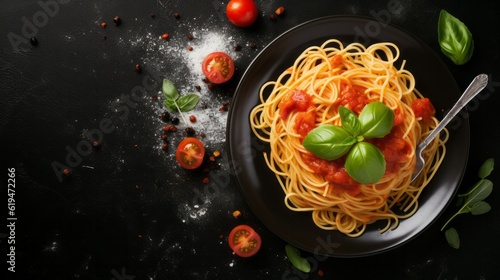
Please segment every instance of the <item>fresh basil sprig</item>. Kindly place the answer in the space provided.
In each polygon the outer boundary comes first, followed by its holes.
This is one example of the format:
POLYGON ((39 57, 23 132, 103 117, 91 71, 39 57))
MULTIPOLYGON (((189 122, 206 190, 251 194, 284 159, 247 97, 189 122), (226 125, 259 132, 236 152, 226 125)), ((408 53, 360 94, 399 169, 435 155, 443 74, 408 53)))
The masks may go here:
MULTIPOLYGON (((482 165, 479 170, 478 175, 480 179, 472 188, 465 193, 458 195, 458 205, 462 207, 445 223, 441 229, 442 232, 450 222, 456 217, 461 214, 470 213, 473 215, 479 215, 484 214, 490 211, 491 207, 488 203, 484 201, 491 193, 493 188, 493 183, 489 180, 485 178, 490 175, 494 168, 494 159, 489 157, 482 165)), ((452 248, 458 249, 460 244, 458 232, 452 227, 445 231, 446 240, 452 248)))
POLYGON ((285 251, 288 258, 293 265, 299 270, 306 273, 310 272, 311 266, 310 268, 310 263, 304 258, 300 256, 300 251, 295 247, 289 244, 285 245, 285 251))
POLYGON ((162 90, 164 98, 164 104, 168 110, 172 112, 178 110, 184 120, 184 118, 181 112, 185 112, 193 109, 198 103, 200 98, 197 94, 191 93, 185 95, 181 97, 177 89, 170 80, 164 78, 162 86, 162 90))
POLYGON ((465 24, 455 17, 444 10, 441 10, 438 23, 438 40, 442 52, 457 65, 465 64, 472 56, 474 49, 474 41, 471 33, 465 24))
POLYGON ((335 160, 347 154, 345 165, 346 170, 351 177, 358 182, 365 184, 378 182, 383 177, 386 167, 385 159, 382 153, 375 145, 364 141, 364 139, 377 138, 382 138, 390 132, 394 123, 394 111, 381 102, 375 101, 365 105, 358 118, 354 112, 343 106, 339 106, 339 114, 342 122, 342 126, 338 126, 330 124, 323 124, 315 128, 308 133, 304 139, 302 144, 308 151, 321 158, 327 160, 335 160))

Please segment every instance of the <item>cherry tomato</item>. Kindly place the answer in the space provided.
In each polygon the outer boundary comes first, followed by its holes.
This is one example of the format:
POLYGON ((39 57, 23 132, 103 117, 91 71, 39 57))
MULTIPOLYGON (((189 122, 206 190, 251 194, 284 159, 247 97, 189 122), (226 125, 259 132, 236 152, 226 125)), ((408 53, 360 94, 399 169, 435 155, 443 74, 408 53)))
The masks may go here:
POLYGON ((227 54, 223 52, 212 52, 203 60, 202 65, 202 71, 209 81, 215 84, 220 84, 228 81, 233 76, 235 69, 234 62, 232 58, 227 54))
POLYGON ((194 169, 198 167, 202 164, 205 153, 205 149, 203 143, 197 139, 192 137, 188 137, 181 141, 177 148, 176 153, 176 157, 177 161, 183 168, 188 169, 194 169))
POLYGON ((247 225, 238 225, 231 231, 229 236, 228 241, 230 247, 238 256, 245 257, 249 257, 255 255, 259 250, 261 246, 261 239, 258 233, 254 231, 254 229, 247 225))
POLYGON ((258 14, 258 10, 257 6, 253 0, 231 0, 228 4, 226 8, 226 14, 230 22, 236 26, 241 27, 245 27, 249 26, 254 23, 257 18, 258 14))

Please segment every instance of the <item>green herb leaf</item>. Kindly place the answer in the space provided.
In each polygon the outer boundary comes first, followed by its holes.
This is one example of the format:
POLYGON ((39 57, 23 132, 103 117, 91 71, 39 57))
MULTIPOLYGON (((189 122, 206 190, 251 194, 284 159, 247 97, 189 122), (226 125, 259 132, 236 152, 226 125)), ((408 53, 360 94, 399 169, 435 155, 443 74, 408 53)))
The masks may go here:
POLYGON ((491 193, 493 188, 493 184, 490 180, 486 179, 482 179, 480 183, 472 192, 469 196, 467 196, 465 201, 465 205, 474 203, 483 200, 488 197, 491 193))
POLYGON ((470 209, 470 213, 473 215, 481 215, 487 213, 491 210, 491 207, 487 202, 483 201, 478 201, 469 207, 470 209))
POLYGON ((465 64, 472 56, 474 49, 474 42, 471 33, 465 24, 455 17, 444 10, 441 10, 438 23, 438 40, 442 52, 457 65, 465 64))
POLYGON ((394 111, 380 101, 375 101, 366 105, 363 109, 359 116, 359 120, 361 124, 361 135, 366 138, 381 138, 388 134, 391 130, 393 126, 394 122, 394 111))
POLYGON ((455 228, 452 227, 447 230, 446 229, 445 236, 447 241, 450 246, 456 249, 459 249, 460 245, 460 239, 458 233, 455 228))
POLYGON ((358 142, 350 151, 346 159, 345 166, 347 173, 355 180, 363 184, 376 183, 383 177, 386 168, 386 164, 384 156, 378 148, 369 142, 358 142))
POLYGON ((481 179, 485 179, 486 177, 490 175, 494 168, 494 160, 493 158, 489 158, 482 164, 479 170, 478 175, 481 179))
POLYGON ((164 102, 165 107, 171 112, 175 111, 176 109, 177 111, 176 102, 177 101, 169 99, 165 99, 164 102))
POLYGON ((304 258, 300 256, 300 251, 296 248, 293 246, 289 244, 288 243, 285 247, 285 251, 288 258, 293 265, 299 270, 306 273, 309 273, 311 268, 309 262, 304 258))
POLYGON ((180 111, 185 112, 190 110, 194 108, 198 103, 200 98, 197 94, 191 93, 180 97, 177 101, 177 103, 179 107, 180 111))
POLYGON ((166 100, 176 100, 179 96, 178 90, 176 88, 171 81, 165 78, 163 81, 162 88, 163 94, 166 100))
POLYGON ((341 119, 342 125, 342 126, 346 131, 355 136, 357 136, 360 132, 361 128, 361 124, 356 114, 347 108, 343 106, 339 106, 339 114, 341 119))
POLYGON ((344 128, 335 125, 327 124, 322 124, 309 132, 304 139, 302 145, 308 150, 315 155, 323 159, 330 160, 336 159, 346 154, 352 145, 356 142, 356 138, 352 137, 344 128))

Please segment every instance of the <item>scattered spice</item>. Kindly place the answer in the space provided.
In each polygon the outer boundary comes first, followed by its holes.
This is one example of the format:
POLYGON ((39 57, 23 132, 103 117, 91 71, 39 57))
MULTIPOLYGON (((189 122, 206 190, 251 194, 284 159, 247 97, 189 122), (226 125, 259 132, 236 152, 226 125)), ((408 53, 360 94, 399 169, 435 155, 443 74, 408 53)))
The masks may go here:
POLYGON ((101 147, 101 143, 97 140, 93 140, 91 144, 92 144, 93 148, 98 149, 101 147))
POLYGON ((188 48, 188 51, 192 51, 193 49, 193 47, 192 46, 188 46, 187 50, 188 48))
POLYGON ((161 139, 164 141, 166 141, 168 138, 167 134, 162 134, 161 139))
POLYGON ((187 36, 188 40, 193 40, 193 38, 194 38, 192 34, 190 34, 187 36))
POLYGON ((150 13, 150 17, 154 19, 156 16, 154 13, 150 13))
POLYGON ((171 126, 170 125, 166 125, 161 129, 165 132, 169 132, 171 128, 171 126))
POLYGON ((175 125, 171 125, 173 126, 170 126, 170 130, 168 131, 172 132, 176 132, 177 131, 177 127, 175 125))
POLYGON ((105 22, 101 22, 100 26, 103 28, 106 28, 107 24, 105 22))
POLYGON ((119 16, 115 16, 113 19, 114 24, 117 26, 119 26, 121 23, 121 18, 119 16))
POLYGON ((189 118, 190 121, 193 122, 193 123, 197 121, 196 116, 192 115, 190 115, 189 118))
POLYGON ((203 180, 203 183, 208 184, 210 181, 208 177, 204 177, 206 178, 203 178, 202 182, 203 180))
POLYGON ((286 9, 282 6, 281 6, 275 10, 275 14, 278 15, 278 16, 283 14, 285 10, 286 9))
POLYGON ((107 38, 106 34, 105 36, 104 34, 102 37, 103 40, 106 40, 107 38))
POLYGON ((213 153, 214 156, 216 157, 220 157, 221 154, 219 150, 215 150, 213 153))
POLYGON ((198 92, 199 91, 201 90, 201 86, 197 85, 196 84, 195 88, 198 92))
POLYGON ((215 162, 215 157, 214 156, 210 156, 209 159, 210 162, 215 162))
POLYGON ((241 212, 239 210, 235 210, 233 213, 233 217, 235 218, 239 218, 241 216, 241 212))
POLYGON ((202 136, 202 138, 206 137, 205 132, 204 134, 203 132, 199 134, 201 138, 202 136))
POLYGON ((163 143, 162 146, 162 150, 166 151, 167 149, 168 151, 168 147, 167 143, 163 143))
POLYGON ((249 46, 251 49, 255 49, 256 48, 256 44, 254 42, 250 42, 249 45, 249 46))
POLYGON ((180 118, 174 117, 171 119, 171 123, 175 125, 178 125, 180 120, 178 119, 180 118))
POLYGON ((135 71, 139 73, 139 71, 140 73, 142 69, 140 64, 136 64, 135 67, 135 71))
POLYGON ((269 19, 272 21, 276 20, 276 15, 274 14, 270 14, 269 19))
POLYGON ((36 37, 34 37, 34 36, 30 38, 30 42, 32 46, 36 46, 38 45, 38 41, 36 37))
POLYGON ((179 19, 180 18, 180 14, 177 12, 176 11, 173 15, 175 19, 179 19))
POLYGON ((234 52, 235 51, 241 51, 242 48, 241 45, 237 44, 233 47, 234 52))
POLYGON ((156 95, 152 95, 151 97, 152 101, 158 101, 158 96, 156 95))
POLYGON ((67 175, 68 177, 71 173, 70 169, 66 168, 64 169, 63 170, 63 175, 67 177, 67 175))
POLYGON ((320 269, 320 271, 319 269, 317 273, 319 277, 323 277, 324 275, 324 271, 320 269))
POLYGON ((168 33, 164 33, 161 37, 163 40, 167 40, 169 38, 169 34, 168 33))

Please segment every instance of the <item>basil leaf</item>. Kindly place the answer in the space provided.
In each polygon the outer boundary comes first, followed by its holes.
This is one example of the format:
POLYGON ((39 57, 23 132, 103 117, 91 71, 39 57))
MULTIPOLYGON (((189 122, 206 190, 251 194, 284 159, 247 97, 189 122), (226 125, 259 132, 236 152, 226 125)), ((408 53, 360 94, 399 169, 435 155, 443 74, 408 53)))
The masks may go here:
POLYGON ((457 231, 453 228, 448 228, 450 229, 446 230, 445 235, 447 241, 450 246, 456 249, 459 249, 460 243, 460 239, 457 231))
POLYGON ((491 207, 487 202, 483 201, 479 201, 470 206, 470 213, 473 215, 479 215, 484 214, 490 211, 491 209, 491 207))
POLYGON ((177 110, 175 98, 174 100, 166 98, 164 101, 164 104, 169 111, 172 112, 177 110))
POLYGON ((343 106, 339 106, 339 113, 342 123, 342 127, 348 132, 353 135, 357 135, 359 134, 361 129, 361 125, 359 120, 355 113, 343 106))
POLYGON ((388 134, 391 130, 393 126, 394 122, 394 111, 380 101, 375 101, 366 105, 363 109, 359 116, 359 120, 361 124, 361 135, 366 138, 381 138, 388 134))
POLYGON ((490 175, 494 168, 494 160, 493 158, 489 158, 482 164, 479 170, 478 175, 481 179, 485 179, 486 177, 490 175))
POLYGON ((309 262, 304 258, 300 256, 300 252, 298 249, 291 245, 287 244, 286 246, 285 244, 285 251, 288 258, 293 265, 299 270, 306 273, 309 273, 311 268, 309 262))
POLYGON ((471 32, 469 30, 465 24, 455 17, 444 10, 441 10, 438 23, 438 40, 442 52, 457 65, 465 64, 472 56, 474 48, 474 44, 471 32))
POLYGON ((309 132, 304 139, 302 145, 308 150, 315 155, 323 159, 330 160, 336 159, 346 154, 352 145, 356 142, 356 138, 351 136, 344 128, 335 125, 327 124, 322 124, 309 132))
POLYGON ((198 103, 200 98, 197 94, 191 93, 181 97, 177 100, 177 104, 178 104, 180 111, 184 112, 193 109, 198 103))
POLYGON ((472 191, 470 195, 467 196, 465 201, 465 205, 471 204, 476 202, 481 201, 488 197, 491 193, 493 188, 493 184, 490 180, 486 179, 483 179, 477 187, 472 191))
POLYGON ((353 146, 346 158, 345 166, 346 170, 351 177, 358 182, 363 184, 376 183, 382 178, 385 172, 386 166, 385 158, 381 151, 374 145, 368 142, 359 142, 353 146))
POLYGON ((163 81, 162 88, 163 94, 166 100, 176 100, 179 96, 178 90, 176 88, 171 81, 165 78, 163 81))

